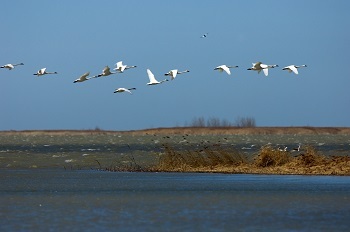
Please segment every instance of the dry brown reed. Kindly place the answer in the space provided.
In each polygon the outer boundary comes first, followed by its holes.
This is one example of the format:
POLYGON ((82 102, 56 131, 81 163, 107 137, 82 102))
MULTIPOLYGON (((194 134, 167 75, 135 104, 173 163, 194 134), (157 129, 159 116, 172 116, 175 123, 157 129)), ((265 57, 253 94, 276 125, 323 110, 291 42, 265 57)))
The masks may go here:
POLYGON ((299 165, 308 167, 312 166, 319 165, 326 163, 328 160, 329 159, 317 151, 316 150, 315 148, 309 145, 308 145, 304 147, 305 152, 301 153, 297 158, 296 156, 296 163, 299 165))
POLYGON ((269 145, 266 145, 261 148, 257 157, 255 160, 255 165, 258 167, 278 166, 279 166, 283 165, 287 163, 291 160, 290 153, 282 150, 276 149, 269 145))
POLYGON ((319 175, 350 175, 350 156, 333 156, 331 157, 325 156, 319 152, 312 146, 306 146, 298 153, 283 151, 276 149, 269 145, 262 147, 256 155, 254 160, 250 160, 244 155, 239 152, 232 149, 223 148, 219 145, 207 145, 200 149, 194 150, 178 151, 168 144, 164 144, 164 152, 160 157, 158 165, 151 168, 151 171, 176 172, 209 172, 232 173, 275 174, 319 175))
POLYGON ((192 150, 178 151, 168 144, 163 144, 164 149, 164 153, 160 157, 159 163, 154 169, 158 171, 189 171, 207 169, 213 169, 216 167, 226 167, 238 165, 248 162, 246 157, 238 152, 234 150, 229 150, 217 145, 215 146, 211 146, 207 145, 202 148, 196 150, 192 150))

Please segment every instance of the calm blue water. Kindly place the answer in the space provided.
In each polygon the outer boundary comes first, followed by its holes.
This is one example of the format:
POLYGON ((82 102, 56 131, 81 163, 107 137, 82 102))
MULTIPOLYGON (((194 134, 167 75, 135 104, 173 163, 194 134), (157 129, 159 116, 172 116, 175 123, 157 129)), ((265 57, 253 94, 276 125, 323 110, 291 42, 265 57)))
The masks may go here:
POLYGON ((34 170, 0 170, 0 231, 123 231, 350 231, 350 177, 322 176, 241 175, 213 174, 151 173, 116 173, 96 171, 74 171, 38 169, 34 170))

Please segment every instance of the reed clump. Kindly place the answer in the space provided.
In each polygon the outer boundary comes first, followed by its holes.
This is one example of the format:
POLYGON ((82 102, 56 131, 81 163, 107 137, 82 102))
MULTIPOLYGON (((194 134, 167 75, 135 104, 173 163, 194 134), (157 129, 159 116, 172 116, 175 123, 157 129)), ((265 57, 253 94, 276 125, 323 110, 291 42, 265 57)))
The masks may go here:
POLYGON ((291 161, 290 153, 286 151, 282 150, 276 149, 269 145, 266 145, 261 148, 257 157, 254 164, 258 167, 281 166, 291 161))
POLYGON ((158 164, 150 169, 153 171, 176 172, 209 172, 259 174, 287 174, 310 175, 350 175, 350 156, 325 156, 319 152, 312 146, 305 146, 302 150, 297 152, 293 151, 288 151, 277 149, 270 145, 263 146, 257 153, 253 160, 236 150, 221 147, 220 144, 208 145, 204 146, 200 149, 188 150, 177 150, 168 144, 163 144, 164 150, 160 157, 158 164))
POLYGON ((308 145, 304 147, 304 152, 300 154, 300 155, 296 157, 296 163, 299 165, 308 167, 317 165, 321 165, 327 163, 329 160, 330 159, 326 157, 317 151, 314 147, 308 145))
POLYGON ((183 151, 175 150, 171 145, 167 144, 163 144, 164 152, 161 156, 158 164, 154 169, 158 171, 180 171, 184 172, 189 171, 198 171, 208 169, 212 170, 216 168, 223 167, 237 166, 243 163, 248 163, 248 159, 242 154, 232 149, 230 150, 223 148, 219 145, 207 145, 199 149, 193 150, 187 150, 183 151))

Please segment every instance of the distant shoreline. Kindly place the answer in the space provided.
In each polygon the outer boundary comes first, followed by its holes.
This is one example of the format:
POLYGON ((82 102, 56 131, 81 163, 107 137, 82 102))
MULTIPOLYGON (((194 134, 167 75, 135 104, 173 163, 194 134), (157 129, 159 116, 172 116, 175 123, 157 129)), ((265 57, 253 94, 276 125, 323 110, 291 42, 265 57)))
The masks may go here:
POLYGON ((250 135, 257 135, 284 134, 330 134, 344 134, 342 135, 350 134, 350 127, 308 127, 304 126, 304 127, 236 127, 180 127, 158 128, 154 128, 135 130, 118 131, 116 130, 99 130, 101 129, 93 130, 89 129, 85 130, 22 130, 16 130, 0 131, 0 135, 19 134, 44 134, 64 135, 67 134, 129 134, 133 135, 152 134, 188 134, 203 135, 210 134, 214 135, 223 134, 250 135))

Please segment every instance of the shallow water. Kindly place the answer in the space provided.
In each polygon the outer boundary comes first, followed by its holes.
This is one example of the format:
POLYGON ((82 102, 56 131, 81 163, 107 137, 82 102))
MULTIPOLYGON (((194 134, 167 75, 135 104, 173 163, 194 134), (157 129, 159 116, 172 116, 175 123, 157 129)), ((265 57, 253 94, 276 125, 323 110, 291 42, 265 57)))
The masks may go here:
POLYGON ((7 170, 1 169, 0 174, 0 231, 89 231, 104 230, 127 231, 280 231, 348 231, 350 227, 350 178, 335 176, 299 176, 208 174, 160 173, 116 173, 87 170, 64 171, 63 169, 45 169, 7 170))

